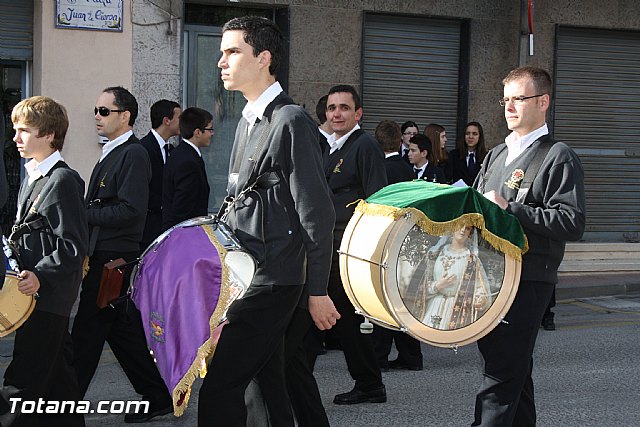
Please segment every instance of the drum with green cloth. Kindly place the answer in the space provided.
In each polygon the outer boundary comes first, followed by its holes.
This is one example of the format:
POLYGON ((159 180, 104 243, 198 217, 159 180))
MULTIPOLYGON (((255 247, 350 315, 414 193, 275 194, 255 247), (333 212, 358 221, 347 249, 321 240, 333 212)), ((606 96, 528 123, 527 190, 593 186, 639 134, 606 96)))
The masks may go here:
POLYGON ((476 341, 497 326, 510 307, 516 294, 520 275, 522 256, 528 249, 526 235, 517 219, 470 187, 456 187, 417 180, 387 186, 359 203, 345 231, 340 248, 340 266, 343 285, 356 310, 374 323, 392 329, 401 330, 426 343, 444 347, 455 347, 476 341))

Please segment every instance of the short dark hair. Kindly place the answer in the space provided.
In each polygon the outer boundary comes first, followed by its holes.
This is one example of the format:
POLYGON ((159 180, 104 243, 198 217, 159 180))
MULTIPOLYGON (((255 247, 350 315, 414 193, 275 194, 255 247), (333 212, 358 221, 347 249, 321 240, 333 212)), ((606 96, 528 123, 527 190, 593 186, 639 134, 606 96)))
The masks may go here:
POLYGON ((375 137, 383 151, 388 152, 395 152, 399 151, 402 140, 402 133, 400 127, 396 122, 389 120, 383 120, 375 127, 375 137))
POLYGON ((154 130, 161 126, 164 118, 173 119, 175 112, 175 108, 180 108, 180 106, 177 102, 164 99, 162 99, 152 104, 150 111, 151 126, 154 130))
POLYGON ((409 142, 417 145, 420 151, 428 150, 428 154, 427 158, 430 162, 433 158, 432 147, 432 143, 430 139, 426 136, 422 134, 416 134, 411 138, 409 142))
POLYGON ((343 92, 351 94, 354 101, 355 106, 355 110, 362 108, 361 99, 356 90, 353 86, 349 85, 336 85, 329 90, 328 95, 343 92))
POLYGON ((265 50, 271 52, 271 62, 269 68, 270 75, 275 75, 279 68, 282 61, 284 48, 284 39, 278 27, 273 21, 263 17, 253 16, 244 16, 232 19, 223 25, 222 32, 231 31, 242 31, 244 34, 243 40, 253 48, 254 57, 256 57, 265 50))
POLYGON ((406 130, 407 129, 411 127, 415 127, 419 133, 419 128, 417 124, 413 121, 405 121, 401 126, 401 131, 403 134, 406 130))
POLYGON ((552 92, 552 80, 548 72, 540 67, 532 66, 524 66, 511 70, 502 82, 505 85, 511 82, 525 78, 532 78, 536 92, 536 94, 547 94, 551 96, 552 92))
POLYGON ((114 96, 114 105, 120 109, 131 112, 130 113, 129 123, 128 121, 129 126, 133 126, 138 115, 138 104, 136 99, 128 90, 123 87, 119 86, 111 86, 113 87, 108 87, 103 90, 103 93, 112 93, 114 96))
POLYGON ((326 111, 328 95, 323 95, 318 101, 316 105, 316 114, 320 124, 324 124, 327 120, 326 115, 326 111))
POLYGON ((212 122, 213 118, 212 114, 206 110, 196 107, 191 107, 184 110, 181 114, 179 120, 180 134, 182 138, 187 139, 192 138, 196 129, 204 130, 210 122, 212 122))

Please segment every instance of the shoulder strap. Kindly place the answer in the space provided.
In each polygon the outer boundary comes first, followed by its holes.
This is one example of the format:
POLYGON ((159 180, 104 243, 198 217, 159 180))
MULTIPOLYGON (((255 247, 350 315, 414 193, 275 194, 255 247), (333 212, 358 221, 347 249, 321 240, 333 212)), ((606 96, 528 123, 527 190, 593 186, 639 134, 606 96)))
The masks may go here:
POLYGON ((479 192, 484 193, 484 188, 490 177, 493 171, 492 165, 500 158, 502 154, 506 152, 507 147, 504 142, 488 153, 490 154, 485 157, 486 166, 483 165, 485 171, 481 178, 479 182, 478 189, 479 192))
POLYGON ((526 168, 524 178, 520 185, 516 199, 516 202, 527 203, 528 201, 529 190, 538 173, 543 162, 555 141, 550 138, 543 138, 536 148, 536 151, 533 159, 526 168))

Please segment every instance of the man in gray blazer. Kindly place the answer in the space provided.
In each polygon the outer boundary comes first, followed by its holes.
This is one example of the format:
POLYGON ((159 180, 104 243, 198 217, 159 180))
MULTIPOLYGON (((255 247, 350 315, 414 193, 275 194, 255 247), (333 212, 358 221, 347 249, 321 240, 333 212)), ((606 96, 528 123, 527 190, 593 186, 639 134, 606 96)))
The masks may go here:
POLYGON ((235 18, 225 24, 220 48, 222 55, 218 63, 225 89, 241 91, 248 102, 238 125, 231 157, 228 193, 233 200, 227 208, 227 221, 243 245, 255 258, 258 264, 255 276, 246 294, 232 305, 227 313, 229 322, 223 329, 218 346, 199 394, 199 425, 246 426, 245 390, 252 379, 264 375, 282 380, 268 391, 281 394, 279 410, 269 412, 274 425, 293 425, 284 379, 283 353, 285 331, 303 292, 303 284, 308 290, 308 302, 311 315, 319 327, 330 328, 339 316, 326 292, 331 259, 332 233, 335 215, 321 167, 319 136, 316 124, 304 109, 294 104, 276 80, 275 73, 282 59, 283 38, 272 20, 256 17, 235 18))
MULTIPOLYGON (((74 350, 74 367, 77 373, 81 394, 85 395, 96 370, 106 340, 134 388, 149 404, 148 412, 133 413, 125 415, 125 422, 143 422, 155 417, 172 411, 172 399, 147 349, 140 313, 131 303, 125 303, 101 308, 96 304, 104 263, 120 258, 131 262, 138 256, 146 217, 151 169, 147 152, 133 133, 132 128, 138 113, 137 101, 129 91, 121 87, 110 87, 103 90, 96 103, 94 110, 97 132, 108 139, 102 150, 102 155, 92 172, 86 195, 87 215, 90 231, 89 254, 89 271, 82 284, 79 304, 72 331, 74 350)), ((125 274, 122 294, 126 293, 130 270, 125 274)))

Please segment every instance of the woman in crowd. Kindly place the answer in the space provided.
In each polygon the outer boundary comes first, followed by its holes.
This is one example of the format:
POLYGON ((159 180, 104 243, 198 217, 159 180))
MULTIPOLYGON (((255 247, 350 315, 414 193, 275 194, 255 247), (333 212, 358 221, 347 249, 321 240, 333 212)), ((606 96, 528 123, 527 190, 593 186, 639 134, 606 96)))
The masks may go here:
POLYGON ((412 121, 405 121, 401 126, 402 140, 402 144, 400 148, 400 154, 405 161, 409 163, 408 159, 409 143, 410 139, 415 135, 419 133, 419 129, 416 123, 412 121))
POLYGON ((480 167, 488 151, 486 147, 483 129, 479 122, 471 121, 465 127, 465 133, 457 140, 457 148, 453 150, 449 153, 450 176, 452 184, 461 179, 468 185, 472 185, 480 169, 480 167))
POLYGON ((436 166, 441 167, 444 171, 448 182, 450 182, 450 176, 445 172, 449 169, 448 164, 448 154, 446 148, 447 137, 445 128, 438 124, 428 124, 424 131, 424 135, 427 136, 432 143, 433 147, 433 160, 436 166))

